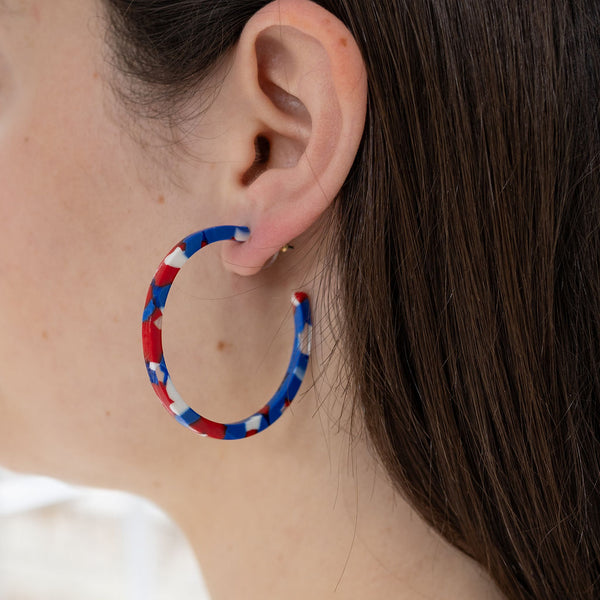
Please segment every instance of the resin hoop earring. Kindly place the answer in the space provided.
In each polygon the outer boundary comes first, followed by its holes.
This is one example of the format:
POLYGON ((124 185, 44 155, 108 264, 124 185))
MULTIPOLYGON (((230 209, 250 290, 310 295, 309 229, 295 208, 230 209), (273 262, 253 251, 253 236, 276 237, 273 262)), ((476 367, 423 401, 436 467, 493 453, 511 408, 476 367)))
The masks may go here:
POLYGON ((291 297, 294 308, 295 340, 289 365, 281 385, 268 403, 261 409, 246 419, 228 424, 215 422, 198 414, 184 402, 174 386, 166 366, 162 345, 162 323, 163 311, 172 284, 179 271, 188 259, 205 246, 218 241, 231 240, 244 243, 251 234, 247 227, 221 226, 199 231, 185 238, 173 248, 161 263, 151 283, 147 296, 143 315, 142 332, 143 349, 147 371, 154 390, 165 407, 180 423, 197 433, 219 439, 238 439, 248 437, 265 429, 278 419, 294 398, 303 380, 310 355, 312 328, 308 296, 300 291, 291 297))

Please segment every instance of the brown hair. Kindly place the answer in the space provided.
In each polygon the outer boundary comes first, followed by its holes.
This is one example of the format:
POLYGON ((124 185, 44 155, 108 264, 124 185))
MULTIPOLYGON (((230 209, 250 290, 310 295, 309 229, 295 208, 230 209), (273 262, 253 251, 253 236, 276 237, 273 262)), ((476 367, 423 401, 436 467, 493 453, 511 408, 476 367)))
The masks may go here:
MULTIPOLYGON (((581 0, 319 0, 348 26, 361 48, 370 80, 366 129, 355 164, 336 203, 336 267, 342 281, 339 297, 343 339, 352 388, 372 441, 393 481, 420 514, 450 541, 484 565, 508 599, 593 600, 600 594, 600 3, 581 0)), ((247 19, 267 2, 256 0, 107 0, 120 70, 130 76, 129 96, 162 114, 195 87, 237 39, 247 19)))

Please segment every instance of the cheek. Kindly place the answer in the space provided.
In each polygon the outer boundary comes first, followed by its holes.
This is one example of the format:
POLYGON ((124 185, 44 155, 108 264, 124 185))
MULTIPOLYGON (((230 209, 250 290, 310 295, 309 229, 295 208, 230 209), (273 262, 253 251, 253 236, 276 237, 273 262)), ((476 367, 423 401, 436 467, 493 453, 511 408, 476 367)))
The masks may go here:
MULTIPOLYGON (((14 129, 0 143, 0 221, 3 230, 0 243, 0 406, 4 415, 0 425, 0 460, 13 468, 41 470, 62 476, 71 476, 68 470, 76 457, 86 456, 85 469, 90 469, 90 457, 102 456, 104 461, 122 460, 125 439, 137 428, 148 430, 161 409, 150 399, 140 342, 141 312, 152 269, 137 226, 143 200, 127 193, 132 189, 122 157, 109 145, 89 144, 93 134, 94 115, 80 114, 72 119, 55 108, 52 128, 34 120, 14 129)), ((111 139, 105 129, 103 139, 111 139)))

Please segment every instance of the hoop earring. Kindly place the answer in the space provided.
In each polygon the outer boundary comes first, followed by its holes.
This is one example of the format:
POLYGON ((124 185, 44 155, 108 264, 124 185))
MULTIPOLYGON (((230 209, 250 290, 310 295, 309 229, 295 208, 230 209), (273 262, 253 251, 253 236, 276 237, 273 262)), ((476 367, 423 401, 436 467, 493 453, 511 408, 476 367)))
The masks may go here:
POLYGON ((159 266, 149 288, 144 309, 142 327, 142 338, 145 363, 152 387, 163 404, 178 422, 199 434, 219 439, 238 439, 248 437, 264 430, 278 419, 295 397, 304 377, 310 354, 312 327, 308 296, 302 292, 295 293, 291 298, 294 308, 295 338, 290 362, 282 383, 269 402, 261 409, 246 419, 228 424, 213 421, 198 414, 185 403, 175 388, 166 366, 162 344, 162 323, 163 311, 172 284, 180 269, 195 253, 209 244, 223 240, 247 241, 251 232, 247 227, 221 226, 199 231, 186 237, 172 249, 159 266))

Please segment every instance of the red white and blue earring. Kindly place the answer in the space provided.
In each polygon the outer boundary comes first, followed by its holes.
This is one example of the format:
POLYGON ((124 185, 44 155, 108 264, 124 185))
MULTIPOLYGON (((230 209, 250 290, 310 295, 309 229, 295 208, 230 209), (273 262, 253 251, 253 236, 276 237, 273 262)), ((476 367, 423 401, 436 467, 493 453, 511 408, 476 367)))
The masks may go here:
POLYGON ((228 424, 215 422, 198 414, 184 402, 174 386, 166 366, 162 343, 162 326, 163 312, 171 286, 180 269, 197 251, 214 242, 229 240, 240 242, 247 241, 251 232, 247 227, 221 226, 200 231, 186 237, 169 252, 158 268, 148 291, 143 316, 142 335, 145 363, 152 387, 167 410, 183 425, 197 433, 219 439, 238 439, 248 437, 265 429, 277 420, 294 399, 304 377, 310 354, 312 328, 308 296, 301 291, 291 296, 294 309, 295 336, 291 359, 282 383, 270 401, 261 409, 246 419, 228 424))

